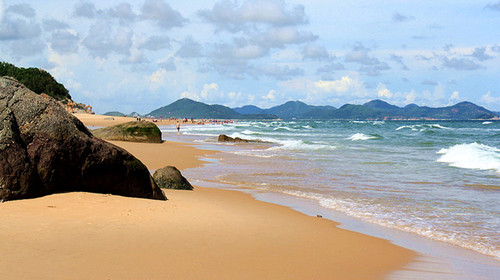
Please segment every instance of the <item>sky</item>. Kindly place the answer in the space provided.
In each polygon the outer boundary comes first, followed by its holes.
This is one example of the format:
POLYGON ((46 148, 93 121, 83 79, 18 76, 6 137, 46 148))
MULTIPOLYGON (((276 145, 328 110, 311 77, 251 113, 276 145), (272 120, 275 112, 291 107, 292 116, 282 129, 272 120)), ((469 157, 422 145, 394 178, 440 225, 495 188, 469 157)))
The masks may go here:
POLYGON ((105 1, 87 0, 28 0, 0 0, 0 59, 20 67, 36 67, 45 69, 69 90, 73 100, 91 105, 98 114, 110 111, 147 113, 184 97, 207 103, 236 107, 251 104, 266 109, 295 99, 313 105, 330 105, 339 107, 347 103, 362 104, 375 98, 400 106, 412 104, 435 107, 452 105, 462 101, 469 101, 495 111, 500 111, 500 0, 443 0, 437 1, 389 0, 385 1, 357 0, 342 1, 338 0, 255 0, 237 1, 109 0, 105 1))

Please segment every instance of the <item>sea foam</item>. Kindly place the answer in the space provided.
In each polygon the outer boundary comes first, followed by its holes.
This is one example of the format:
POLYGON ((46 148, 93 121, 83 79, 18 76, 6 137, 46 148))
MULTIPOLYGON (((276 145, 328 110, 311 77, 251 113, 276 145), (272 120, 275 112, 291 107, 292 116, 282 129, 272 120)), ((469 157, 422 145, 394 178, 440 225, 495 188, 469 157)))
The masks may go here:
POLYGON ((348 138, 348 139, 352 141, 359 141, 366 140, 375 139, 378 137, 368 135, 361 133, 357 133, 348 138))
POLYGON ((451 129, 453 128, 443 126, 439 124, 418 124, 414 125, 404 125, 397 128, 396 127, 396 131, 398 131, 404 129, 409 129, 413 131, 416 131, 423 132, 430 129, 451 129))
POLYGON ((450 166, 469 169, 494 170, 500 174, 500 149, 477 143, 472 143, 468 144, 463 144, 455 145, 451 147, 442 149, 437 153, 442 155, 437 161, 442 162, 449 163, 450 166))

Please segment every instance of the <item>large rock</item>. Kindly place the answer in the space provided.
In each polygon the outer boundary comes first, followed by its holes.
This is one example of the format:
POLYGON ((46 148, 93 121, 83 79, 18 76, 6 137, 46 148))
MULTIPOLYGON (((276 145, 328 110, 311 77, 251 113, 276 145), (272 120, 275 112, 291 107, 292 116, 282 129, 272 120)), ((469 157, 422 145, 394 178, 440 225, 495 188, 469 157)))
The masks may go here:
POLYGON ((248 140, 237 137, 233 138, 224 134, 222 134, 218 136, 218 142, 234 142, 247 143, 250 141, 248 140))
POLYGON ((222 134, 218 136, 218 142, 224 142, 243 143, 270 143, 268 142, 267 142, 259 140, 252 140, 244 139, 237 137, 234 138, 226 135, 224 134, 222 134))
POLYGON ((161 135, 161 131, 154 123, 145 121, 133 121, 125 123, 116 125, 98 129, 92 131, 93 135, 102 139, 109 140, 139 142, 158 143, 162 143, 161 135))
POLYGON ((186 178, 182 176, 180 172, 176 167, 172 166, 168 166, 163 168, 156 170, 153 176, 154 180, 155 180, 159 187, 169 189, 193 190, 192 185, 188 182, 186 178))
POLYGON ((126 151, 93 136, 81 122, 62 108, 54 99, 45 95, 37 95, 12 78, 0 77, 0 200, 9 200, 35 197, 58 192, 83 191, 113 194, 127 196, 165 200, 165 196, 152 179, 147 168, 141 162, 126 151))

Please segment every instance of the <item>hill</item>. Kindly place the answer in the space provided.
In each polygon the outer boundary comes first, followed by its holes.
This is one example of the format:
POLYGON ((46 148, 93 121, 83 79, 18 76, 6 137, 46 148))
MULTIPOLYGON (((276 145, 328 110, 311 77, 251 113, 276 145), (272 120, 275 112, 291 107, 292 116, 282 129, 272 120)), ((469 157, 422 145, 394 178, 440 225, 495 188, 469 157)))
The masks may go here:
POLYGON ((176 101, 166 106, 154 110, 147 114, 151 116, 167 118, 171 117, 180 118, 214 118, 227 119, 238 118, 241 114, 238 113, 227 107, 220 105, 210 105, 200 102, 195 101, 187 98, 183 98, 176 101))
POLYGON ((460 120, 483 119, 491 119, 497 116, 497 114, 470 102, 462 102, 451 106, 435 108, 413 104, 408 105, 404 107, 400 107, 393 105, 381 100, 373 100, 362 105, 346 104, 337 109, 331 106, 315 106, 306 104, 300 101, 290 101, 278 106, 267 109, 262 109, 256 106, 250 105, 232 109, 221 105, 210 105, 184 98, 176 101, 171 104, 155 110, 147 114, 155 117, 198 118, 237 119, 274 119, 278 118, 287 119, 328 119, 351 120, 364 120, 368 119, 379 120, 387 120, 396 119, 400 120, 411 119, 437 119, 460 120))
MULTIPOLYGON (((300 119, 307 115, 310 118, 316 118, 315 115, 317 114, 310 115, 313 111, 317 113, 322 114, 322 110, 326 110, 327 107, 319 107, 306 104, 300 101, 289 101, 281 105, 273 107, 269 109, 264 110, 263 112, 268 114, 272 114, 285 119, 290 119, 295 118, 300 119)), ((334 107, 328 106, 328 107, 332 108, 334 107)))
POLYGON ((34 68, 23 68, 17 67, 12 64, 4 62, 0 62, 0 76, 9 76, 14 78, 18 81, 23 84, 29 89, 38 94, 44 93, 58 100, 62 100, 71 99, 69 92, 63 85, 59 83, 53 78, 51 74, 46 71, 42 69, 34 68))
POLYGON ((252 105, 246 105, 246 106, 235 108, 231 108, 235 111, 241 114, 262 114, 264 110, 256 106, 252 105))
POLYGON ((112 112, 107 112, 102 115, 111 116, 113 116, 122 117, 126 115, 122 113, 117 111, 110 111, 112 112))
POLYGON ((437 119, 460 120, 483 119, 490 119, 495 117, 494 113, 482 107, 470 102, 461 102, 452 106, 433 108, 425 106, 420 106, 413 104, 408 105, 403 108, 396 106, 380 100, 374 100, 361 105, 357 105, 347 104, 338 109, 327 114, 327 118, 338 119, 437 119))

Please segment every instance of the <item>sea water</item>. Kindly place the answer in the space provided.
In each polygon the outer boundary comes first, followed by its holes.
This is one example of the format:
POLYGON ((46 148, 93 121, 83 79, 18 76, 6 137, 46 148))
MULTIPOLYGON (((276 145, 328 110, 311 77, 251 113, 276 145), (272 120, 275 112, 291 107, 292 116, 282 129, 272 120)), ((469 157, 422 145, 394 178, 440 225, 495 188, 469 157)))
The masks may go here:
MULTIPOLYGON (((367 121, 295 120, 291 121, 240 121, 230 124, 181 126, 182 136, 173 140, 185 139, 202 143, 209 148, 225 152, 212 156, 218 163, 204 168, 197 168, 184 171, 187 177, 197 178, 195 184, 204 185, 218 182, 241 189, 280 194, 304 199, 317 205, 318 209, 333 210, 366 222, 411 233, 471 250, 500 261, 500 122, 462 121, 367 121), (261 141, 266 143, 233 144, 216 142, 219 134, 261 141)), ((166 138, 175 137, 174 126, 161 128, 166 138)))

